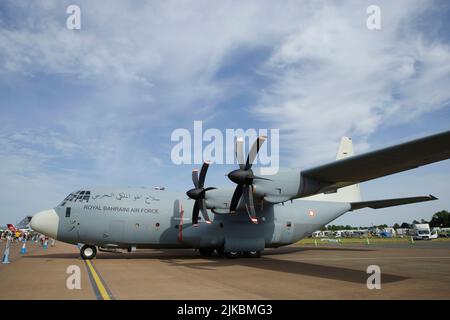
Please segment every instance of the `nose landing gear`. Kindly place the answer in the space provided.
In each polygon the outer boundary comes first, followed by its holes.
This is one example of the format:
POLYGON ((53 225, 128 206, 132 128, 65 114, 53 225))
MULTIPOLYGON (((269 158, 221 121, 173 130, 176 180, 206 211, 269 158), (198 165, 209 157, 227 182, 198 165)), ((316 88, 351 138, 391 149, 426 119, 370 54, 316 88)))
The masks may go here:
POLYGON ((97 251, 96 247, 91 245, 83 245, 81 249, 80 250, 80 254, 83 260, 90 260, 96 257, 97 251))

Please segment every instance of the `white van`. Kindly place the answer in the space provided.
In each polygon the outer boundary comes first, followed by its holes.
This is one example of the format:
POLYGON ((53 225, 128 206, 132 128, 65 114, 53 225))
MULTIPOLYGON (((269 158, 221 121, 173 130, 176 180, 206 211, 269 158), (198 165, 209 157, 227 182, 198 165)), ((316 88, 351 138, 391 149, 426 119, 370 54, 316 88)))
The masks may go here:
POLYGON ((422 240, 426 239, 426 240, 430 239, 431 235, 431 231, 429 225, 430 224, 413 224, 411 230, 411 234, 415 240, 422 240))

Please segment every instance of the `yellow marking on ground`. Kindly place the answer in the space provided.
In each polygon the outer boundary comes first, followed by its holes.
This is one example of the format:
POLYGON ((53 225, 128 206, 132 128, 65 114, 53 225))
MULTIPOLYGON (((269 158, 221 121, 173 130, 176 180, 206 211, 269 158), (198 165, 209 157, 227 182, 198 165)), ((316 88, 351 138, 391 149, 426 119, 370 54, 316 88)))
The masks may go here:
POLYGON ((86 260, 86 264, 87 264, 89 269, 100 293, 104 301, 105 300, 111 300, 111 299, 97 273, 93 267, 90 260, 86 260))

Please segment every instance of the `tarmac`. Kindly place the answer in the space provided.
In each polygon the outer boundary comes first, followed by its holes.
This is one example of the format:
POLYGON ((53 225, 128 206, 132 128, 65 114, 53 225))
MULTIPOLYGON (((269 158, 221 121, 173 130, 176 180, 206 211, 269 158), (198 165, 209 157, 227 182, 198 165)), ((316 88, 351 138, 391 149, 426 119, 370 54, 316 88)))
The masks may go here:
MULTIPOLYGON (((28 253, 20 254, 21 244, 16 243, 11 247, 10 264, 0 264, 0 299, 119 299, 174 299, 178 300, 195 299, 227 299, 238 300, 251 299, 450 299, 450 242, 416 241, 416 244, 350 245, 329 244, 311 245, 293 245, 281 248, 265 250, 261 258, 250 258, 230 259, 215 257, 202 259, 195 250, 142 250, 131 253, 98 253, 97 258, 87 263, 81 259, 77 246, 56 242, 55 246, 44 249, 36 244, 28 243, 28 253), (381 271, 381 289, 367 289, 368 274, 366 269, 371 265, 378 265, 381 271), (71 274, 66 271, 74 266, 79 266, 81 289, 68 289, 67 282, 71 274)), ((6 242, 0 242, 2 254, 6 242)))

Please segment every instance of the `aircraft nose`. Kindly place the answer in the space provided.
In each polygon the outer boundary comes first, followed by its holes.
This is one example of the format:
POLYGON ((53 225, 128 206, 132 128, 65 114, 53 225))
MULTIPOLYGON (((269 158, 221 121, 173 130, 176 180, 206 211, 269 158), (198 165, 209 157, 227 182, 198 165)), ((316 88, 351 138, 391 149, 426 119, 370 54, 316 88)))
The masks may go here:
POLYGON ((58 230, 59 218, 55 210, 51 209, 36 213, 32 218, 31 223, 30 221, 30 226, 33 230, 38 232, 56 239, 57 237, 58 230))

